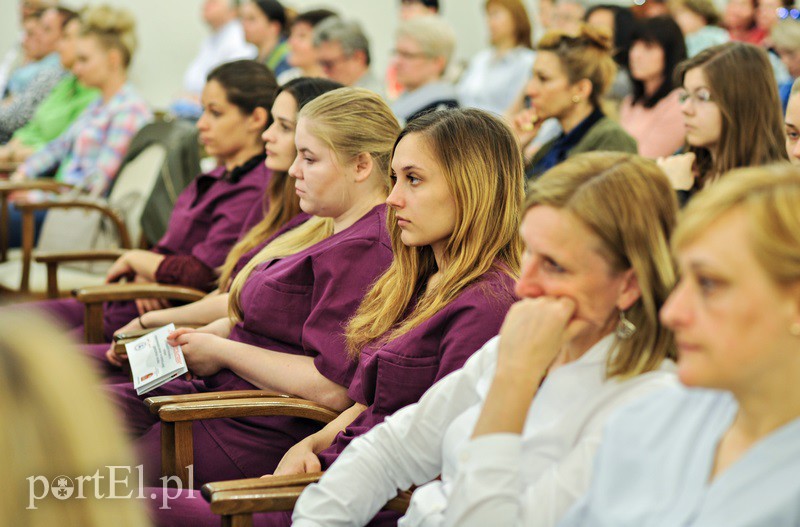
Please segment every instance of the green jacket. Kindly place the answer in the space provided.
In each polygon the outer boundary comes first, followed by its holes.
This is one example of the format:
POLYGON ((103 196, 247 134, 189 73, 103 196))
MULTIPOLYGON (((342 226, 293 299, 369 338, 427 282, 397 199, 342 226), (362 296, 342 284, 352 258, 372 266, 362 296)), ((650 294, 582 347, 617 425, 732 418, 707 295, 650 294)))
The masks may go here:
MULTIPOLYGON (((637 143, 619 124, 609 118, 604 116, 591 127, 588 131, 568 153, 567 158, 580 153, 595 151, 612 151, 637 153, 637 143)), ((528 165, 529 168, 534 166, 549 152, 556 140, 556 138, 544 144, 535 154, 528 165)), ((534 178, 542 174, 533 174, 534 178)))
POLYGON ((69 75, 64 77, 41 103, 28 123, 13 134, 12 139, 18 140, 25 145, 37 150, 57 137, 62 134, 84 110, 87 106, 99 96, 99 92, 95 89, 88 88, 79 83, 74 75, 69 75))

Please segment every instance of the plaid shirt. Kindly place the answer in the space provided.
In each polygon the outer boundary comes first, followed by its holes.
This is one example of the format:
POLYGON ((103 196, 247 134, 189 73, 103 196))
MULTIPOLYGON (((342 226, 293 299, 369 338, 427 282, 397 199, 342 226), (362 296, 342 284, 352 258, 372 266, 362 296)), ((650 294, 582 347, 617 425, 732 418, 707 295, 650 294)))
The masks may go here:
POLYGON ((112 99, 105 103, 100 99, 92 103, 65 132, 30 157, 23 165, 23 169, 28 177, 37 177, 58 166, 57 180, 80 186, 95 193, 104 194, 109 190, 134 135, 153 118, 147 103, 129 85, 125 85, 112 99))

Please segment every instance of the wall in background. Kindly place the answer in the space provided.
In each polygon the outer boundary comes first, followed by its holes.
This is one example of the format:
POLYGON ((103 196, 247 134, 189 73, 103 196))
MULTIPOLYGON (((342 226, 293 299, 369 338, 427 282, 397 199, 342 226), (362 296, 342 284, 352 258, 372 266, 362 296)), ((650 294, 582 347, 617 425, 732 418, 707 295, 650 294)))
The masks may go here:
MULTIPOLYGON (((156 108, 164 108, 175 94, 180 92, 183 73, 207 31, 200 16, 202 0, 89 0, 85 2, 64 0, 63 4, 72 7, 105 3, 130 9, 137 18, 140 46, 131 68, 131 79, 146 99, 156 108)), ((399 0, 286 0, 285 5, 300 11, 323 7, 333 10, 348 18, 354 18, 361 22, 371 42, 374 67, 380 75, 385 70, 394 42, 399 0)), ((443 16, 455 29, 458 40, 456 54, 457 60, 465 60, 487 45, 488 35, 484 20, 484 0, 439 0, 443 7, 443 16)), ((6 52, 19 38, 16 0, 0 0, 0 55, 6 52)), ((526 0, 530 8, 535 0, 526 0)))

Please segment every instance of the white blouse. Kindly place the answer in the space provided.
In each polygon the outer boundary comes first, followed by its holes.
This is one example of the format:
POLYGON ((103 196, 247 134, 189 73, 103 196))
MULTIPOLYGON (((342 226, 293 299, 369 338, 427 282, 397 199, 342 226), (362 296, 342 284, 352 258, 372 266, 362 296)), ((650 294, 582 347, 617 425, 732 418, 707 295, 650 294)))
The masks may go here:
POLYGON ((494 375, 499 340, 496 336, 466 362, 464 367, 441 380, 428 390, 418 403, 402 409, 365 435, 353 441, 316 485, 308 487, 295 506, 292 525, 365 525, 399 489, 417 485, 407 514, 399 522, 400 527, 454 525, 553 525, 588 487, 594 457, 607 416, 617 407, 645 393, 675 384, 674 364, 667 362, 662 369, 621 382, 605 379, 606 362, 616 338, 607 335, 578 360, 554 370, 543 382, 529 410, 523 434, 496 434, 470 439, 494 375))

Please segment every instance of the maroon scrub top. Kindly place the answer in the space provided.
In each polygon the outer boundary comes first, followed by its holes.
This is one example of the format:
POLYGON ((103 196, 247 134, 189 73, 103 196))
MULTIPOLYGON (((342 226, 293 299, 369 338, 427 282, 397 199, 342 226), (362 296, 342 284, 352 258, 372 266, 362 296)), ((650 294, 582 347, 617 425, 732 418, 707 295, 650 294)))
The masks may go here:
MULTIPOLYGON (((340 385, 349 386, 358 364, 347 355, 343 333, 346 323, 353 314, 371 285, 389 266, 392 256, 386 225, 385 205, 378 205, 347 229, 294 255, 263 264, 256 268, 243 286, 240 300, 245 318, 231 330, 230 339, 275 351, 310 356, 321 374, 340 385)), ((259 476, 273 471, 288 448, 320 428, 320 424, 309 420, 283 417, 264 417, 240 419, 216 419, 197 422, 194 427, 195 461, 194 474, 196 487, 209 481, 259 476)), ((105 387, 111 392, 136 440, 147 479, 153 482, 160 471, 160 428, 157 417, 152 416, 135 393, 130 382, 105 387)), ((229 370, 223 370, 213 376, 192 381, 174 380, 144 396, 250 389, 256 388, 229 370)))

